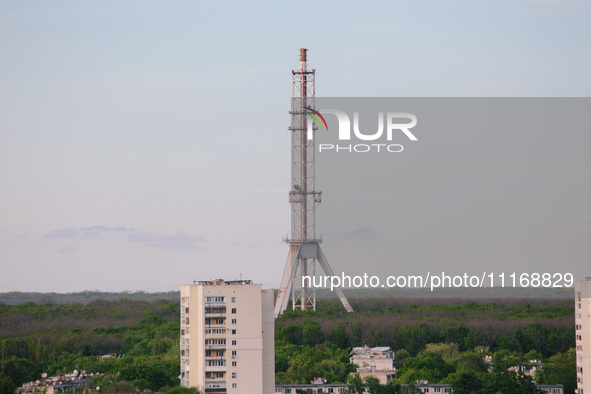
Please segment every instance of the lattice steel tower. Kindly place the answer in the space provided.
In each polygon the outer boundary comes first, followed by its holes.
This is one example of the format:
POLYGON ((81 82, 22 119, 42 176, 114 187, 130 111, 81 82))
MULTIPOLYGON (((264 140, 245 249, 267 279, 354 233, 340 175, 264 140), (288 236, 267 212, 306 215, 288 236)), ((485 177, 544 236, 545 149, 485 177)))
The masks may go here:
MULTIPOLYGON (((315 108, 315 69, 307 70, 307 49, 301 48, 300 53, 300 67, 299 71, 292 70, 292 86, 291 125, 289 129, 292 135, 292 143, 291 190, 289 194, 289 201, 291 205, 291 238, 283 240, 290 246, 287 260, 275 305, 275 318, 286 310, 291 295, 292 306, 293 310, 316 310, 316 293, 314 288, 309 288, 302 278, 306 276, 314 277, 317 261, 325 274, 330 276, 334 274, 320 246, 321 239, 316 237, 315 224, 315 209, 321 201, 321 192, 315 190, 315 144, 313 139, 308 137, 308 131, 315 127, 310 116, 315 108)), ((354 311, 339 287, 335 289, 345 309, 349 312, 354 311)))

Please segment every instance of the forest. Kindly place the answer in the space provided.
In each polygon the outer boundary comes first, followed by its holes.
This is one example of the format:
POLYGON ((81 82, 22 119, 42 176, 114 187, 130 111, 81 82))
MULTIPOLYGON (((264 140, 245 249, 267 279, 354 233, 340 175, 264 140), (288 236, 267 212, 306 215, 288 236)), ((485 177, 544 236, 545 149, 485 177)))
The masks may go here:
MULTIPOLYGON (((401 384, 414 384, 418 379, 453 384, 455 393, 537 392, 531 377, 507 371, 507 367, 531 364, 533 359, 544 364, 534 378, 539 383, 564 385, 566 393, 573 393, 576 386, 574 349, 575 342, 573 301, 566 299, 488 299, 484 300, 438 299, 354 299, 350 302, 358 313, 346 314, 337 300, 319 300, 317 312, 286 312, 276 321, 275 334, 276 383, 308 383, 315 377, 323 377, 330 383, 349 383, 352 392, 389 393, 401 392, 401 384), (390 346, 395 352, 396 378, 384 387, 371 379, 365 381, 354 375, 356 366, 348 362, 351 347, 364 346, 390 346), (491 363, 485 363, 484 356, 491 356, 491 363)), ((11 393, 24 382, 35 380, 44 372, 51 376, 77 369, 101 373, 92 380, 104 392, 127 392, 149 388, 167 393, 196 393, 179 387, 179 302, 168 299, 150 300, 126 297, 115 299, 98 298, 85 303, 25 302, 12 305, 0 303, 0 393, 11 393), (119 356, 102 360, 97 356, 114 353, 119 356)))

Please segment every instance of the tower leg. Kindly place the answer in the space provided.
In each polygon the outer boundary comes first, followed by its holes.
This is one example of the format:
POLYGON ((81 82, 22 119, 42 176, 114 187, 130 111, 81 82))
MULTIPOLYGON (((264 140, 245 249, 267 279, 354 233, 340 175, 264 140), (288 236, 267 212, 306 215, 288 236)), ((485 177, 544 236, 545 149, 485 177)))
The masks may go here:
MULTIPOLYGON (((334 276, 334 273, 331 268, 319 244, 318 247, 318 261, 322 269, 326 275, 330 276, 334 276)), ((344 294, 340 288, 341 287, 336 287, 335 290, 344 307, 347 312, 352 313, 354 312, 353 308, 352 308, 344 294)))
POLYGON ((289 298, 292 288, 297 269, 298 256, 300 249, 300 244, 291 244, 281 283, 276 300, 274 313, 276 318, 285 311, 289 302, 289 298))

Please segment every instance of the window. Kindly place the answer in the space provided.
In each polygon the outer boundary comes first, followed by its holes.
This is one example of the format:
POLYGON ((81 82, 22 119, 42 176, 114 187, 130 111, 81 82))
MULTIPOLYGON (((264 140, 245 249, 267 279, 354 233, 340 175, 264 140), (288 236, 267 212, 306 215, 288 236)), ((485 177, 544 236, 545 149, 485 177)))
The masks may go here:
POLYGON ((232 319, 232 324, 237 324, 237 319, 232 319))
POLYGON ((237 309, 236 308, 232 308, 231 311, 232 314, 236 314, 237 313, 237 309))
POLYGON ((226 344, 226 340, 224 339, 206 339, 205 342, 206 345, 224 345, 226 344))
POLYGON ((207 303, 218 302, 225 302, 225 297, 221 296, 217 296, 219 297, 206 297, 206 301, 207 303))
POLYGON ((237 341, 236 340, 232 340, 232 345, 234 345, 234 347, 237 343, 237 341))
POLYGON ((237 354, 237 351, 232 351, 232 357, 235 358, 237 354))
POLYGON ((225 366, 226 364, 225 360, 207 360, 206 363, 207 366, 225 366))
POLYGON ((231 300, 232 303, 235 303, 236 301, 236 297, 232 297, 231 300))
POLYGON ((237 377, 237 373, 235 372, 232 373, 232 378, 236 378, 237 377))
POLYGON ((233 361, 232 364, 233 367, 236 367, 237 366, 237 362, 235 361, 233 361))
POLYGON ((232 331, 232 335, 236 335, 237 331, 238 330, 233 329, 232 331))
POLYGON ((286 388, 285 390, 285 394, 291 394, 291 389, 290 388, 286 388))
POLYGON ((232 388, 237 388, 237 383, 232 383, 232 388))

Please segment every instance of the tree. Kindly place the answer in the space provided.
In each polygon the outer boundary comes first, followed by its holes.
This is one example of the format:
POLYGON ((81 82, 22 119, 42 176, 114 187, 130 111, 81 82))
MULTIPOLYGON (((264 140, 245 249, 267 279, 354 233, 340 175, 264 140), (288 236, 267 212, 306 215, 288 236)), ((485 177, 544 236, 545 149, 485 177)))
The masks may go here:
POLYGON ((19 358, 14 356, 0 363, 0 384, 6 387, 10 387, 15 386, 15 388, 28 381, 32 380, 38 376, 37 368, 34 368, 32 363, 27 359, 19 358))
POLYGON ((405 359, 411 356, 409 352, 404 349, 402 349, 397 352, 396 353, 395 363, 395 367, 399 370, 403 368, 404 363, 405 359))
POLYGON ((403 386, 391 379, 386 386, 386 394, 420 394, 423 392, 415 386, 414 382, 409 384, 410 385, 403 386))
POLYGON ((460 355, 455 361, 455 366, 457 371, 473 372, 478 373, 483 372, 487 372, 488 368, 483 358, 483 354, 479 352, 465 352, 460 355))
POLYGON ((459 347, 457 343, 431 343, 427 344, 425 350, 437 354, 439 354, 446 363, 449 363, 456 360, 460 356, 459 347))
POLYGON ((453 373, 449 375, 444 379, 443 379, 442 383, 447 383, 453 385, 453 392, 457 394, 464 394, 477 393, 481 392, 483 385, 483 379, 481 378, 481 374, 473 371, 469 371, 462 370, 453 373))
POLYGON ((287 360, 289 367, 284 371, 278 371, 276 375, 276 383, 281 384, 287 383, 304 384, 308 383, 315 377, 325 377, 329 383, 345 382, 348 374, 354 370, 353 365, 349 363, 348 352, 331 344, 321 344, 313 347, 309 346, 303 346, 285 345, 276 347, 276 352, 283 361, 287 360))
POLYGON ((339 325, 339 326, 334 327, 331 333, 332 342, 338 346, 338 347, 343 349, 347 349, 350 347, 350 343, 349 336, 346 330, 343 326, 339 325))
POLYGON ((187 388, 187 387, 176 386, 171 388, 166 387, 161 390, 165 394, 201 394, 201 392, 198 388, 194 387, 187 388))
POLYGON ((536 374, 536 379, 543 384, 563 384, 565 393, 573 393, 575 390, 577 385, 576 378, 576 354, 575 349, 571 348, 566 353, 559 353, 547 359, 542 368, 543 369, 536 374))
POLYGON ((470 330, 466 337, 464 339, 464 348, 470 350, 471 350, 477 347, 477 346, 481 346, 485 344, 485 340, 482 331, 476 330, 470 330))
POLYGON ((112 387, 110 391, 110 392, 115 393, 133 393, 137 391, 133 384, 127 381, 123 380, 123 381, 116 382, 112 387))
POLYGON ((288 326, 281 327, 277 329, 275 337, 276 341, 284 341, 287 343, 295 345, 301 345, 302 341, 302 332, 301 328, 295 325, 286 325, 288 326))
POLYGON ((16 383, 9 378, 5 376, 0 375, 0 393, 14 393, 18 387, 16 383))
POLYGON ((498 372, 506 371, 508 367, 514 366, 520 364, 520 360, 510 351, 506 349, 502 349, 494 353, 492 358, 494 366, 494 370, 498 372))
POLYGON ((517 374, 511 371, 504 371, 488 374, 484 374, 485 380, 481 393, 490 394, 502 393, 521 394, 545 394, 545 391, 537 388, 532 378, 521 373, 517 374))
POLYGON ((421 352, 415 357, 408 357, 405 359, 404 366, 398 374, 398 379, 403 383, 410 383, 419 380, 428 380, 435 383, 440 381, 451 372, 453 371, 453 366, 446 364, 440 355, 426 350, 421 352))
POLYGON ((379 379, 373 376, 368 376, 364 378, 365 387, 367 388, 367 392, 370 394, 380 394, 384 392, 386 390, 382 390, 382 388, 386 389, 380 383, 379 379))
POLYGON ((349 385, 349 389, 351 393, 358 394, 364 394, 365 390, 365 386, 364 381, 363 381, 358 373, 353 374, 355 375, 350 375, 347 380, 347 382, 349 385))
POLYGON ((305 320, 304 323, 304 327, 302 331, 302 344, 312 346, 319 344, 323 342, 323 335, 320 324, 318 322, 311 320, 305 320))

